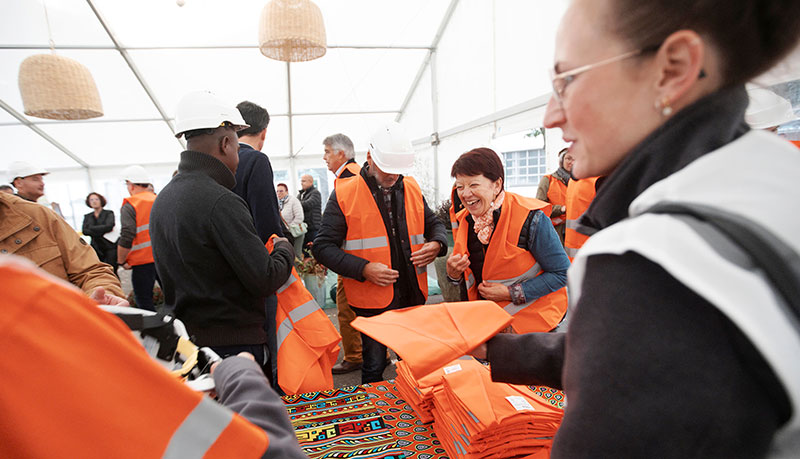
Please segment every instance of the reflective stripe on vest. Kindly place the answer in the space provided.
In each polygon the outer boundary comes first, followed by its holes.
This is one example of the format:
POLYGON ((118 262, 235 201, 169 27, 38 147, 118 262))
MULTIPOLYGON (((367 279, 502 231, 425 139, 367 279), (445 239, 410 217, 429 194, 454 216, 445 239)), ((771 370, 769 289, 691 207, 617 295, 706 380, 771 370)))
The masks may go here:
POLYGON ((189 457, 203 457, 233 419, 233 412, 223 407, 209 398, 203 397, 198 405, 188 415, 173 435, 162 457, 179 459, 189 457))
POLYGON ((598 177, 576 180, 571 179, 567 188, 566 195, 566 225, 564 246, 570 260, 574 259, 575 255, 591 234, 588 228, 578 223, 579 219, 588 208, 594 198, 596 191, 596 182, 598 177))
POLYGON ((130 265, 134 266, 153 263, 153 258, 149 230, 149 223, 150 213, 153 203, 156 198, 155 194, 149 191, 145 191, 123 199, 123 204, 128 203, 134 208, 136 220, 136 233, 132 243, 131 251, 129 253, 126 260, 130 265))
MULTIPOLYGON (((517 247, 520 234, 530 212, 539 209, 546 213, 551 209, 549 204, 539 200, 523 197, 507 191, 499 219, 496 223, 494 232, 485 253, 482 277, 485 282, 498 283, 509 286, 531 279, 541 274, 541 268, 528 250, 517 247)), ((520 305, 515 305, 509 301, 496 302, 513 316, 512 326, 517 333, 543 332, 552 330, 562 319, 567 307, 566 289, 563 288, 520 305)), ((469 300, 476 300, 480 298, 473 271, 468 267, 464 274, 466 281, 469 300)), ((455 241, 453 252, 469 256, 468 247, 469 231, 460 231, 455 241)), ((467 228, 467 213, 459 213, 460 224, 467 228)))
MULTIPOLYGON (((342 248, 345 252, 372 262, 381 263, 392 268, 391 253, 387 230, 383 222, 383 218, 374 197, 364 179, 359 175, 356 180, 343 180, 337 185, 336 192, 337 201, 347 222, 347 232, 342 248)), ((419 250, 425 242, 424 233, 425 226, 424 213, 424 203, 420 187, 412 177, 403 177, 405 221, 411 253, 419 250)), ((348 278, 343 278, 343 285, 350 305, 367 309, 378 309, 390 305, 394 295, 394 285, 380 287, 368 281, 361 282, 348 278)), ((427 267, 415 268, 417 284, 424 297, 427 299, 427 267)))
MULTIPOLYGON (((292 394, 333 389, 333 381, 331 369, 338 357, 340 336, 330 320, 305 287, 293 267, 290 275, 286 282, 276 290, 277 301, 278 305, 275 318, 277 339, 277 365, 278 383, 282 390, 288 394, 292 394)), ((268 251, 272 252, 275 236, 274 234, 266 244, 268 251)))

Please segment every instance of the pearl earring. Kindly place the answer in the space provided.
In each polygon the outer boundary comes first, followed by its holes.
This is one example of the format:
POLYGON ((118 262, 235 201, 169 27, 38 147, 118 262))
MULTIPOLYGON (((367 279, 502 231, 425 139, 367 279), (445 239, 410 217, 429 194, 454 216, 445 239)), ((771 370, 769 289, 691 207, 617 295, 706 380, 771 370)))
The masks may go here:
POLYGON ((664 96, 660 101, 656 101, 655 106, 656 109, 661 111, 662 116, 667 117, 671 115, 673 111, 668 98, 664 96))

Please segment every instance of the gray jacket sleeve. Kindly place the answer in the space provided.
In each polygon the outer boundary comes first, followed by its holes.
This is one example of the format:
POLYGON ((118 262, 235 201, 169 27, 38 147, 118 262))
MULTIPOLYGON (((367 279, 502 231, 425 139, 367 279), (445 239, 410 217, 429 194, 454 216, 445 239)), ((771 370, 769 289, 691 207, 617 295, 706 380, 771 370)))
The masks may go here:
POLYGON ((124 248, 131 248, 133 240, 136 234, 136 215, 134 207, 129 203, 125 203, 122 207, 120 212, 121 224, 119 240, 118 245, 124 248))
POLYGON ((230 357, 223 360, 217 367, 213 375, 219 400, 221 404, 236 412, 249 421, 266 431, 269 438, 269 445, 264 458, 307 458, 300 447, 287 414, 286 408, 276 392, 271 388, 262 371, 254 361, 240 357, 230 357))

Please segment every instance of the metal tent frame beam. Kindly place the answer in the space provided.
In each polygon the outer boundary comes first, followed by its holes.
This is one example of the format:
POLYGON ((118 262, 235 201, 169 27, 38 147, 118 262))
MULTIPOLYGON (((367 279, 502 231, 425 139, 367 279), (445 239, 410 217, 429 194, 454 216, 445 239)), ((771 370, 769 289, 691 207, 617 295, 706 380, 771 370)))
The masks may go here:
MULTIPOLYGON (((114 45, 77 45, 55 46, 54 49, 67 50, 116 50, 120 54, 139 83, 161 116, 160 118, 126 119, 104 119, 61 121, 32 121, 0 99, 0 106, 21 123, 28 127, 72 159, 88 172, 90 168, 103 168, 112 166, 91 166, 76 154, 41 129, 37 125, 88 123, 145 122, 162 121, 167 124, 170 131, 174 133, 174 119, 169 117, 154 92, 150 87, 128 51, 149 50, 238 49, 258 49, 258 45, 186 46, 161 46, 127 47, 122 45, 97 7, 93 0, 86 0, 89 7, 111 40, 114 45)), ((287 62, 287 88, 289 109, 287 113, 275 114, 271 116, 289 117, 289 124, 290 162, 299 155, 293 151, 292 118, 298 116, 323 116, 377 114, 396 114, 396 121, 401 119, 425 71, 431 63, 431 59, 435 56, 435 51, 459 1, 451 0, 433 40, 431 46, 377 45, 328 45, 327 49, 384 50, 424 50, 428 51, 409 89, 401 107, 397 110, 354 111, 346 112, 317 112, 293 113, 291 109, 291 66, 287 62)), ((50 45, 0 45, 0 50, 50 50, 50 45)), ((0 126, 16 126, 18 123, 0 123, 0 126)), ((186 148, 183 139, 177 139, 182 148, 186 148)), ((73 168, 59 168, 58 170, 70 170, 73 168)))

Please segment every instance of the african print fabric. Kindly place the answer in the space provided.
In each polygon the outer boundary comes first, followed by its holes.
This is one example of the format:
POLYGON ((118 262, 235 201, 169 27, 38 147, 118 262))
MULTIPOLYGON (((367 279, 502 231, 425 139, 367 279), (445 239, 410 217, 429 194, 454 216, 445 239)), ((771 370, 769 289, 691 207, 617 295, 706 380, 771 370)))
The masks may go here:
POLYGON ((302 449, 312 459, 342 458, 353 459, 403 459, 404 455, 374 402, 377 396, 366 392, 365 388, 358 386, 330 390, 283 397, 291 421, 302 449))

